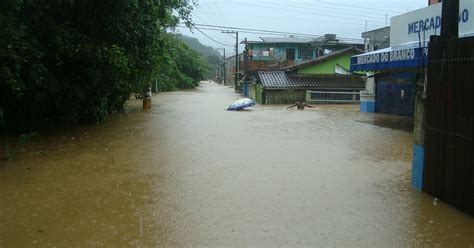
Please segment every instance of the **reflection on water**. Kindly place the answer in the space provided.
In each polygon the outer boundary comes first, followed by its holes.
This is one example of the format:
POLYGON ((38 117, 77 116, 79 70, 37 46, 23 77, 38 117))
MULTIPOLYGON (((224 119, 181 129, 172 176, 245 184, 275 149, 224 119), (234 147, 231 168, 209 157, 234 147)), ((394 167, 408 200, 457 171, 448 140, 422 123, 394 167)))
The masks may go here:
POLYGON ((356 120, 361 123, 371 124, 376 126, 389 128, 391 129, 404 131, 409 132, 413 132, 414 125, 414 121, 413 118, 396 116, 386 115, 374 113, 370 113, 372 114, 366 114, 361 116, 359 120, 356 120))
MULTIPOLYGON (((222 246, 444 246, 466 247, 474 245, 474 219, 410 187, 412 133, 365 123, 373 117, 360 113, 356 105, 323 105, 307 110, 286 110, 284 106, 258 106, 251 111, 229 112, 225 108, 239 97, 230 88, 204 82, 198 90, 182 92, 164 93, 154 97, 152 111, 142 111, 140 102, 130 101, 128 113, 114 116, 105 125, 82 127, 42 134, 41 142, 30 145, 19 156, 17 162, 0 166, 0 247, 73 246, 222 246)), ((391 116, 390 123, 397 126, 400 121, 391 116)))

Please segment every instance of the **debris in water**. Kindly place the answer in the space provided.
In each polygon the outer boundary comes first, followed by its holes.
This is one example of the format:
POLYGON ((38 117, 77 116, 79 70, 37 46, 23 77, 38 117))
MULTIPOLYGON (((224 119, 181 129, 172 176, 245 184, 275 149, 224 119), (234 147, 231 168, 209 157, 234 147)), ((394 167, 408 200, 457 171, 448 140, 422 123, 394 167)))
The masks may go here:
POLYGON ((241 110, 248 107, 255 106, 256 102, 248 98, 244 98, 235 101, 229 106, 227 110, 241 110))

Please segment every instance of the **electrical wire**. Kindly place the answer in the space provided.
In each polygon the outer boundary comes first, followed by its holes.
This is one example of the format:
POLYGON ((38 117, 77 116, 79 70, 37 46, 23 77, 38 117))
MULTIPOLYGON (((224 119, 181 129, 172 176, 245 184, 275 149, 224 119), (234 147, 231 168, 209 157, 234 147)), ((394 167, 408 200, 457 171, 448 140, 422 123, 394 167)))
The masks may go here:
POLYGON ((205 36, 211 40, 219 44, 224 46, 228 46, 233 47, 234 45, 225 44, 216 40, 213 38, 209 36, 205 33, 202 31, 197 27, 193 24, 192 26, 198 31, 205 36))
POLYGON ((222 13, 221 9, 219 7, 216 3, 216 1, 212 1, 213 5, 217 11, 220 17, 221 17, 222 23, 224 26, 227 22, 227 19, 225 17, 222 13))
MULTIPOLYGON (((331 17, 348 19, 360 21, 366 21, 366 19, 354 18, 349 17, 345 16, 346 17, 341 16, 324 14, 320 13, 316 14, 312 12, 302 11, 293 10, 289 9, 274 7, 262 5, 247 3, 242 3, 236 2, 233 4, 242 4, 247 6, 262 7, 260 8, 271 9, 280 10, 284 11, 288 11, 296 13, 306 14, 316 16, 324 16, 331 17)), ((385 23, 383 22, 377 21, 373 21, 371 22, 378 23, 385 23)))
MULTIPOLYGON (((239 30, 239 33, 254 34, 264 35, 273 36, 277 36, 281 37, 283 35, 280 33, 277 34, 273 33, 256 32, 250 31, 243 31, 239 30)), ((350 38, 342 38, 344 39, 339 39, 340 41, 350 43, 362 44, 363 42, 363 40, 362 39, 350 38)), ((212 31, 221 32, 222 30, 223 29, 199 27, 201 30, 205 30, 212 31)), ((319 37, 321 36, 305 36, 293 35, 293 37, 300 38, 312 38, 314 39, 319 37)), ((179 28, 186 28, 186 26, 176 26, 179 28)))
MULTIPOLYGON (((335 7, 316 5, 307 3, 297 2, 285 2, 289 4, 294 3, 296 4, 294 5, 303 6, 314 7, 317 9, 323 8, 324 9, 331 9, 332 11, 337 10, 337 12, 344 11, 342 12, 353 13, 358 13, 362 12, 360 10, 348 9, 341 8, 339 5, 339 7, 335 7)), ((385 16, 385 14, 389 11, 385 10, 372 10, 365 8, 364 9, 363 13, 365 14, 385 16)), ((323 4, 326 2, 318 2, 323 4)), ((326 11, 328 10, 323 10, 326 11)))
MULTIPOLYGON (((365 26, 365 24, 364 23, 346 22, 330 21, 324 20, 324 21, 316 19, 307 19, 291 18, 277 17, 269 16, 265 16, 257 15, 259 16, 251 15, 245 15, 230 13, 224 13, 222 14, 227 14, 235 16, 248 17, 256 18, 273 19, 287 20, 296 21, 312 22, 313 23, 317 22, 320 23, 322 22, 327 23, 337 23, 346 25, 365 26)), ((370 26, 377 27, 381 25, 375 25, 369 22, 370 26)), ((205 12, 197 11, 193 13, 201 13, 205 14, 205 12)), ((217 14, 214 12, 207 12, 207 14, 217 14)), ((209 23, 204 23, 207 24, 209 23)))
MULTIPOLYGON (((217 18, 217 16, 213 15, 208 15, 206 14, 208 20, 209 20, 213 23, 221 23, 217 18)), ((206 4, 202 6, 204 7, 202 8, 205 8, 210 11, 213 11, 209 8, 211 7, 207 4, 206 4)))
MULTIPOLYGON (((197 18, 206 24, 209 24, 205 22, 201 17, 197 16, 196 15, 197 18)), ((235 37, 230 36, 230 37, 232 40, 233 42, 234 38, 235 37)), ((230 38, 228 36, 230 35, 226 34, 228 35, 223 37, 226 38, 230 38)))
MULTIPOLYGON (((355 13, 354 11, 346 10, 337 10, 339 11, 331 10, 326 10, 319 8, 315 7, 317 8, 312 7, 314 8, 309 8, 313 10, 324 11, 324 13, 330 13, 341 14, 345 16, 350 15, 354 15, 355 13)), ((356 16, 366 19, 370 19, 385 20, 385 13, 382 13, 383 17, 370 16, 358 15, 356 16)), ((307 10, 308 10, 308 7, 298 6, 289 6, 292 8, 307 10)), ((285 7, 288 7, 288 5, 277 3, 271 3, 272 7, 274 5, 285 7)), ((258 4, 262 4, 266 5, 264 3, 260 3, 258 4)), ((360 14, 362 13, 357 13, 360 14)))
MULTIPOLYGON (((195 23, 194 25, 201 27, 207 27, 225 29, 235 30, 242 31, 247 31, 258 32, 261 34, 270 33, 274 34, 287 35, 291 35, 305 37, 309 37, 320 38, 324 36, 324 35, 307 34, 301 33, 287 32, 275 31, 271 30, 255 29, 244 28, 227 26, 213 25, 195 23)), ((363 40, 363 39, 344 37, 339 37, 340 39, 353 40, 363 40)))
POLYGON ((378 11, 389 12, 397 14, 402 14, 403 12, 389 10, 385 10, 376 8, 366 7, 362 7, 354 5, 344 4, 339 3, 335 3, 323 1, 318 1, 318 3, 328 4, 329 5, 342 6, 347 7, 360 9, 367 10, 373 10, 378 11))

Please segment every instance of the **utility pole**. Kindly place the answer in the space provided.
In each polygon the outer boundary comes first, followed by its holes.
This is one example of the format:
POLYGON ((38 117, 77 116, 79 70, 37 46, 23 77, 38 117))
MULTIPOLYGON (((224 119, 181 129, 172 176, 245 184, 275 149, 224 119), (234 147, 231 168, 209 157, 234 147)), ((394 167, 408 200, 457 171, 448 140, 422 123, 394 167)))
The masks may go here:
POLYGON ((459 0, 443 0, 442 3, 442 11, 441 38, 445 40, 453 39, 457 39, 459 35, 459 24, 458 20, 459 16, 459 0))
POLYGON ((223 60, 222 67, 223 69, 222 71, 223 81, 224 79, 223 83, 225 86, 226 82, 226 59, 225 48, 215 48, 218 50, 223 50, 223 60))
POLYGON ((245 42, 245 46, 243 54, 244 55, 243 58, 244 59, 243 64, 244 68, 242 69, 245 76, 248 71, 248 63, 249 57, 247 47, 247 37, 245 37, 244 42, 245 42))
POLYGON ((225 48, 223 48, 223 81, 224 79, 223 84, 226 85, 226 69, 227 71, 226 63, 225 48))
POLYGON ((236 32, 236 64, 235 69, 236 67, 236 72, 235 85, 237 89, 239 80, 238 76, 239 74, 238 75, 239 69, 239 58, 238 54, 239 54, 238 48, 239 50, 238 37, 238 32, 236 32))
POLYGON ((238 32, 236 31, 231 31, 225 30, 227 31, 222 31, 222 33, 229 33, 236 34, 236 54, 235 63, 236 61, 235 68, 235 79, 234 86, 237 91, 238 85, 239 78, 238 80, 239 65, 238 46, 238 32))

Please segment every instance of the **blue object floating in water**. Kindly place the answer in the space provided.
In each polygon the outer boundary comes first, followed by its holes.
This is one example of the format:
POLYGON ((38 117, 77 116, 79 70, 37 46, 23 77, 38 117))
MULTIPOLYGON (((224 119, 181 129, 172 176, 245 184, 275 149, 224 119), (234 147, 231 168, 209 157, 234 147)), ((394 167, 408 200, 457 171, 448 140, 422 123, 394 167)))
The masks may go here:
POLYGON ((256 102, 248 98, 244 98, 236 101, 229 106, 227 110, 241 110, 248 107, 255 106, 256 102))

